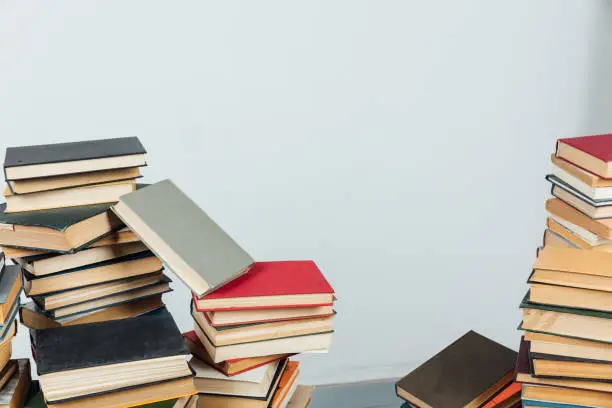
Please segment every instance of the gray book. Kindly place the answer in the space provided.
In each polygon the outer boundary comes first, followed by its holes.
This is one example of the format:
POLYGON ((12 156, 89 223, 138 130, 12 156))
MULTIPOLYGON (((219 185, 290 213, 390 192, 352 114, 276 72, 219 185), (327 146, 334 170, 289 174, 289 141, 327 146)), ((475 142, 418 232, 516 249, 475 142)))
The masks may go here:
POLYGON ((165 180, 121 197, 120 201, 113 209, 117 216, 193 291, 196 296, 200 297, 243 274, 253 262, 253 258, 243 249, 196 204, 187 196, 170 180, 165 180))

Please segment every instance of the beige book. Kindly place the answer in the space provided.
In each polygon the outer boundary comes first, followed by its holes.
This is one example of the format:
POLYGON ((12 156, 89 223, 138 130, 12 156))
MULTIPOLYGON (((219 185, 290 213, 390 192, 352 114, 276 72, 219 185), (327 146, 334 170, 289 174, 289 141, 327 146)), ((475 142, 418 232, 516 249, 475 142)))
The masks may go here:
POLYGON ((530 341, 530 352, 535 353, 554 355, 560 355, 591 360, 612 361, 612 344, 571 338, 540 333, 526 332, 524 336, 526 340, 530 341))
POLYGON ((579 249, 549 246, 542 249, 533 267, 534 270, 548 270, 579 273, 583 274, 612 277, 612 254, 610 253, 595 251, 587 251, 579 249))
POLYGON ((522 309, 523 313, 523 322, 521 328, 528 331, 539 332, 588 340, 612 343, 612 319, 602 317, 581 315, 526 307, 522 309))
POLYGON ((594 275, 590 275, 578 273, 546 270, 535 270, 528 281, 531 283, 541 283, 553 285, 596 290, 612 292, 612 278, 594 275))
POLYGON ((605 219, 595 220, 580 212, 574 208, 557 198, 547 200, 545 209, 553 215, 585 229, 603 238, 612 239, 612 219, 605 219))
POLYGON ((573 243, 549 229, 546 229, 544 234, 543 243, 543 247, 550 246, 569 248, 577 248, 573 243))
POLYGON ((612 312, 612 294, 603 291, 542 284, 530 283, 530 296, 529 300, 534 303, 568 307, 612 312))
POLYGON ((595 391, 579 390, 568 388, 551 387, 541 386, 524 385, 522 393, 523 399, 552 402, 552 403, 567 404, 606 408, 612 408, 612 394, 595 391))
MULTIPOLYGON (((547 224, 548 230, 558 235, 569 242, 576 247, 581 249, 601 251, 604 252, 612 252, 612 240, 601 239, 600 237, 581 228, 560 219, 555 219, 552 217, 547 218, 547 224), (589 234, 588 238, 585 234, 589 234)), ((563 246, 561 245, 552 245, 555 246, 563 246)))
POLYGON ((314 386, 298 386, 295 392, 289 402, 287 408, 307 408, 311 402, 313 393, 315 388, 314 386))
POLYGON ((596 175, 580 168, 565 160, 556 156, 553 154, 551 158, 553 165, 561 169, 591 187, 598 188, 608 187, 612 187, 612 179, 606 179, 599 177, 596 175))

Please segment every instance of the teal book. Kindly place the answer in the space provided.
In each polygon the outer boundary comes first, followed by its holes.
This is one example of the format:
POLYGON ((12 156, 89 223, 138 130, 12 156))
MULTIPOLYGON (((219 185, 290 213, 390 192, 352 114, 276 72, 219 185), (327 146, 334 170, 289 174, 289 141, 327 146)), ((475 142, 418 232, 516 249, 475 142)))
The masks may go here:
POLYGON ((598 408, 593 406, 587 405, 580 405, 568 404, 553 402, 534 400, 522 399, 523 407, 554 408, 598 408))

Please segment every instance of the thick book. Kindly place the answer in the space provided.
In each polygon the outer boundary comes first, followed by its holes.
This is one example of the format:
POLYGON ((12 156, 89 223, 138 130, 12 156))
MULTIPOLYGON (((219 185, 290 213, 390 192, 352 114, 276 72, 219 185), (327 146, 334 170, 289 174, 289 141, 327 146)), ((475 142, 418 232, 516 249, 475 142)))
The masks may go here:
POLYGON ((542 407, 571 407, 575 406, 584 407, 608 407, 612 406, 612 397, 610 394, 597 391, 585 390, 574 390, 566 388, 543 386, 524 385, 523 390, 522 397, 525 406, 542 407))
POLYGON ((593 249, 606 252, 612 252, 612 240, 601 237, 585 229, 560 218, 558 217, 552 216, 547 218, 547 224, 548 228, 574 244, 576 246, 582 249, 593 249))
POLYGON ((208 294, 201 298, 193 297, 198 311, 243 310, 273 308, 302 307, 313 307, 333 304, 334 298, 334 290, 313 261, 278 261, 274 262, 256 262, 245 274, 208 294))
POLYGON ((531 373, 531 368, 529 356, 529 352, 530 342, 522 338, 516 365, 515 376, 517 381, 522 383, 543 386, 549 386, 576 389, 582 389, 606 392, 612 392, 612 383, 590 381, 586 381, 571 379, 563 379, 534 377, 531 373))
POLYGON ((597 220, 593 219, 557 198, 546 200, 546 210, 553 216, 561 219, 578 226, 605 239, 612 239, 612 219, 601 219, 597 220))
MULTIPOLYGON (((537 283, 530 279, 530 294, 529 301, 533 303, 553 305, 567 307, 579 307, 584 309, 601 311, 612 312, 612 294, 607 290, 576 288, 578 287, 563 286, 545 283, 537 283)), ((603 283, 606 287, 610 286, 610 282, 603 283)), ((603 279, 612 280, 608 278, 603 279)))
POLYGON ((399 397, 421 408, 434 407, 458 408, 463 407, 479 407, 511 382, 513 378, 517 353, 473 331, 470 331, 402 379, 396 385, 396 391, 399 397))
POLYGON ((530 352, 529 353, 531 372, 534 377, 545 377, 559 379, 569 379, 589 381, 596 381, 612 383, 612 361, 591 360, 559 355, 553 355, 530 352))
POLYGON ((199 297, 243 274, 253 262, 253 258, 243 249, 195 203, 170 180, 165 180, 121 197, 120 202, 112 209, 140 238, 153 252, 157 254, 180 279, 199 297))
POLYGON ((30 364, 28 359, 17 360, 17 369, 10 380, 8 382, 0 391, 0 408, 22 408, 25 404, 28 393, 30 389, 31 378, 30 369, 30 364))
POLYGON ((586 171, 568 162, 553 155, 552 158, 552 174, 564 182, 592 199, 612 199, 612 180, 604 179, 586 171))
POLYGON ((136 136, 121 138, 87 141, 7 148, 4 163, 5 180, 18 180, 88 172, 122 168, 140 167, 146 164, 144 156, 146 151, 136 136))
POLYGON ((7 265, 0 274, 0 321, 4 321, 9 316, 15 302, 21 292, 22 287, 21 270, 19 266, 13 265, 7 265))
POLYGON ((552 175, 546 177, 552 184, 551 194, 589 217, 593 219, 603 219, 612 217, 612 199, 602 199, 594 200, 568 185, 561 180, 552 175))
POLYGON ((526 332, 524 336, 526 340, 530 342, 530 350, 535 353, 557 355, 561 355, 591 360, 602 360, 612 362, 612 345, 600 342, 574 339, 566 337, 540 333, 526 332))
POLYGON ((124 224, 110 210, 110 204, 105 204, 20 213, 6 213, 6 204, 0 204, 0 246, 17 247, 53 252, 68 253, 84 248, 107 235, 124 228, 124 224))
POLYGON ((612 178, 612 134, 601 134, 588 136, 559 139, 557 143, 556 155, 561 158, 571 163, 600 177, 607 179, 612 178))

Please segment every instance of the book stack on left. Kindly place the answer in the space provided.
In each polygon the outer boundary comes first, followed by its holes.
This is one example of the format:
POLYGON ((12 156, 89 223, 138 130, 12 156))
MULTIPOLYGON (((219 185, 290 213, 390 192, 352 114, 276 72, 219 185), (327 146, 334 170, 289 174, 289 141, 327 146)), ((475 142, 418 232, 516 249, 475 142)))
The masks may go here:
POLYGON ((30 329, 32 351, 37 367, 42 392, 47 406, 60 408, 82 406, 101 408, 138 405, 163 400, 176 400, 196 393, 186 359, 188 353, 177 326, 162 302, 162 295, 171 290, 161 262, 113 212, 111 207, 123 195, 137 190, 136 180, 145 164, 145 150, 137 137, 82 142, 10 148, 6 152, 4 171, 8 186, 5 192, 6 203, 0 205, 0 243, 7 257, 14 261, 17 274, 23 273, 24 291, 32 300, 20 309, 21 322, 30 329))
MULTIPOLYGON (((286 407, 297 388, 299 372, 298 362, 289 360, 292 355, 305 352, 327 352, 333 335, 334 291, 314 261, 257 262, 222 229, 194 202, 171 181, 165 180, 122 197, 113 210, 167 265, 194 292, 190 306, 195 330, 184 334, 186 343, 194 356, 190 363, 195 375, 199 407, 276 408, 286 407)), ((299 402, 294 402, 295 407, 306 406, 309 400, 308 396, 300 395, 299 402)))
POLYGON ((523 405, 532 407, 566 406, 612 407, 612 219, 612 135, 598 135, 558 140, 556 152, 552 157, 553 172, 546 177, 552 184, 552 198, 545 203, 549 216, 543 246, 540 250, 528 281, 530 288, 521 305, 524 317, 520 328, 526 331, 521 346, 517 368, 517 380, 523 383, 523 405))

